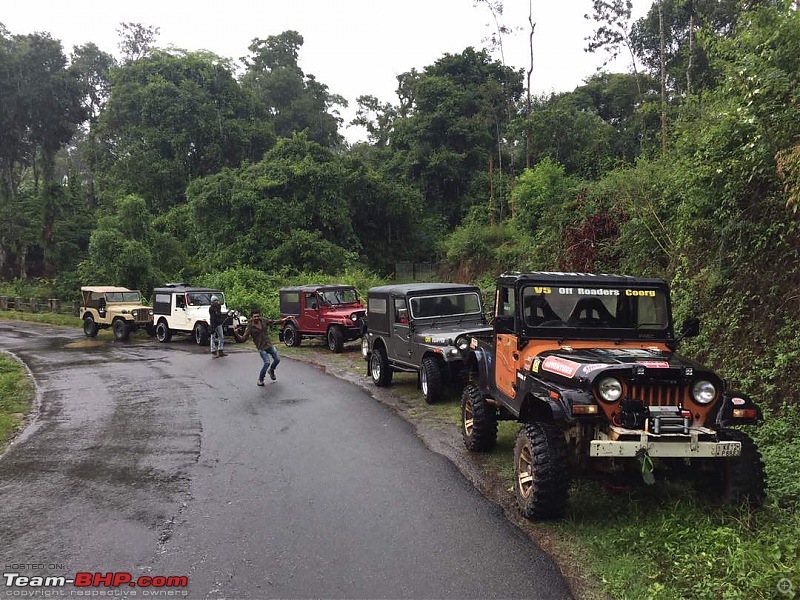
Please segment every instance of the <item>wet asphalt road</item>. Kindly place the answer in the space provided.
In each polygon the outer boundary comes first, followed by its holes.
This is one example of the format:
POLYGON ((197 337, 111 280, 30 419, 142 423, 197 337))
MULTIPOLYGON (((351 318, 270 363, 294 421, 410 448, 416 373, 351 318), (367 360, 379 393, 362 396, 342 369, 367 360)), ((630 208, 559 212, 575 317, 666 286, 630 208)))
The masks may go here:
MULTIPOLYGON (((72 575, 77 572, 129 572, 134 576, 187 576, 190 584, 177 597, 197 598, 567 598, 570 593, 551 559, 503 517, 501 510, 478 493, 447 460, 425 448, 406 423, 358 387, 330 376, 309 365, 283 358, 276 382, 255 386, 260 360, 252 345, 229 344, 230 355, 219 360, 180 336, 163 345, 138 334, 133 342, 89 341, 78 330, 0 321, 0 346, 26 361, 37 381, 41 403, 39 416, 0 461, 0 565, 23 575, 72 575)), ((111 591, 143 597, 143 588, 123 588, 111 591)), ((0 597, 13 591, 0 581, 0 597)))

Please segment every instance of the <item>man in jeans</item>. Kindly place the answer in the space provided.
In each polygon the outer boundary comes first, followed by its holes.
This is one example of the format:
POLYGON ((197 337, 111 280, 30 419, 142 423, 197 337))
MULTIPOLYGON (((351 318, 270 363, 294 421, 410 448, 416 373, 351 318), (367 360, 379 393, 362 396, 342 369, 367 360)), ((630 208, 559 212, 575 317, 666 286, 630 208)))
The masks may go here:
POLYGON ((275 370, 280 360, 277 350, 273 344, 268 329, 271 326, 281 324, 285 319, 273 320, 261 319, 259 311, 253 311, 244 333, 241 336, 234 328, 234 335, 238 342, 244 342, 250 335, 263 361, 263 365, 260 371, 257 383, 258 386, 263 386, 265 374, 269 373, 271 379, 276 380, 275 370))
POLYGON ((211 295, 211 304, 209 308, 210 342, 210 346, 212 358, 216 358, 224 355, 223 347, 224 343, 224 334, 223 325, 225 317, 223 316, 219 299, 216 295, 211 295))

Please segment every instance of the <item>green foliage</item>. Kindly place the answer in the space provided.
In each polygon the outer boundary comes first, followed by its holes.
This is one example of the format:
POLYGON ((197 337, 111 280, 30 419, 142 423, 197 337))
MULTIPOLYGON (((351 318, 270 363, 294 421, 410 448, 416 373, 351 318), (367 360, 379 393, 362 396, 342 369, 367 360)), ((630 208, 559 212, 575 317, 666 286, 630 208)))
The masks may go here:
POLYGON ((596 485, 585 483, 574 489, 568 521, 555 527, 575 536, 589 549, 590 557, 587 563, 604 584, 612 597, 621 599, 734 598, 776 598, 778 581, 783 578, 796 581, 800 575, 798 548, 794 534, 800 526, 798 513, 772 507, 753 517, 745 511, 712 509, 695 501, 684 488, 677 486, 667 492, 661 484, 658 490, 637 490, 627 493, 598 492, 596 485))
POLYGON ((246 59, 247 71, 242 78, 242 88, 248 93, 261 114, 269 115, 277 137, 290 137, 297 132, 304 132, 309 139, 324 147, 341 146, 342 138, 338 131, 341 120, 334 108, 336 105, 347 107, 345 98, 329 93, 327 86, 317 81, 313 75, 303 73, 298 64, 299 51, 304 42, 302 35, 292 30, 264 39, 254 39, 249 47, 252 56, 246 59))
POLYGON ((6 320, 41 323, 78 328, 82 326, 82 320, 69 314, 44 312, 38 313, 32 313, 12 311, 0 311, 0 319, 6 320))
POLYGON ((380 175, 362 163, 337 154, 307 139, 305 135, 298 135, 290 139, 281 139, 258 163, 193 181, 187 192, 195 228, 194 245, 205 258, 205 267, 222 268, 232 264, 251 264, 270 271, 284 268, 336 272, 359 263, 369 264, 383 271, 390 270, 384 254, 389 246, 395 249, 395 258, 412 257, 430 245, 415 227, 426 218, 417 214, 422 204, 419 194, 380 175))
POLYGON ((615 132, 613 126, 601 118, 594 110, 582 105, 582 97, 569 94, 563 94, 537 106, 523 126, 528 137, 530 159, 534 164, 547 157, 563 165, 568 174, 588 178, 595 177, 613 164, 612 142, 615 132))
POLYGON ((800 405, 785 400, 777 410, 766 410, 765 419, 755 431, 753 436, 764 458, 769 488, 770 501, 781 508, 797 513, 800 508, 800 477, 798 477, 798 457, 800 457, 800 405))
MULTIPOLYGON (((447 54, 419 76, 400 76, 409 87, 404 91, 415 109, 408 117, 395 121, 393 144, 397 169, 401 175, 415 181, 425 196, 427 204, 437 217, 444 218, 450 227, 459 223, 470 207, 488 198, 488 190, 483 189, 483 197, 476 199, 463 197, 476 173, 489 170, 490 158, 494 160, 501 145, 501 134, 510 123, 513 104, 520 98, 522 90, 521 73, 490 59, 488 52, 468 48, 458 55, 447 54)), ((502 170, 499 157, 495 168, 502 170)))
POLYGON ((234 78, 231 65, 225 60, 206 52, 191 53, 154 51, 144 57, 121 66, 111 72, 111 95, 99 121, 98 138, 106 141, 100 155, 104 186, 113 193, 134 193, 145 199, 151 211, 162 211, 182 201, 187 184, 193 179, 216 172, 225 167, 236 167, 245 159, 258 159, 274 139, 271 127, 265 119, 254 120, 250 114, 246 95, 234 78))
POLYGON ((0 453, 24 421, 30 408, 33 397, 33 388, 25 370, 17 361, 5 354, 0 354, 0 453))
POLYGON ((119 285, 142 290, 145 295, 155 286, 165 281, 168 275, 177 274, 185 260, 185 250, 169 234, 156 232, 153 227, 153 219, 144 200, 137 195, 128 195, 117 200, 114 206, 114 212, 100 219, 90 238, 87 258, 79 264, 78 273, 82 285, 119 285))
POLYGON ((514 219, 524 228, 531 232, 535 232, 538 228, 540 222, 551 209, 563 204, 574 196, 577 186, 576 180, 566 176, 564 167, 549 157, 544 157, 534 168, 523 171, 517 180, 512 195, 512 202, 515 210, 514 219))
POLYGON ((455 281, 468 282, 483 274, 494 275, 507 270, 519 270, 526 261, 526 256, 530 248, 530 239, 518 225, 510 220, 491 225, 475 217, 478 211, 473 211, 472 217, 466 220, 464 224, 440 242, 440 252, 444 255, 443 264, 455 281))

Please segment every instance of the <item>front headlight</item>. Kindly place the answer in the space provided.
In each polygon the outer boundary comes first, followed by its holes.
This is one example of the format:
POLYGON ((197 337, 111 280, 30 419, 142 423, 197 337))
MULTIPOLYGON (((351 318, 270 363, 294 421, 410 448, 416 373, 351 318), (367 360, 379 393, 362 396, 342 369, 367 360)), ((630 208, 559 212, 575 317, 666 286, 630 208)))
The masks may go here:
POLYGON ((603 400, 607 402, 616 402, 622 396, 622 383, 617 379, 609 377, 601 380, 598 384, 598 393, 603 400))
POLYGON ((149 315, 152 316, 154 315, 154 312, 151 308, 149 311, 149 315))
POLYGON ((462 352, 466 351, 469 347, 470 342, 467 336, 459 336, 455 341, 455 345, 458 350, 462 352))
POLYGON ((358 315, 355 313, 354 313, 350 315, 350 317, 351 321, 356 322, 358 319, 358 315))
POLYGON ((701 404, 708 404, 713 401, 716 395, 716 388, 710 381, 702 380, 695 383, 692 389, 692 395, 695 401, 701 404))

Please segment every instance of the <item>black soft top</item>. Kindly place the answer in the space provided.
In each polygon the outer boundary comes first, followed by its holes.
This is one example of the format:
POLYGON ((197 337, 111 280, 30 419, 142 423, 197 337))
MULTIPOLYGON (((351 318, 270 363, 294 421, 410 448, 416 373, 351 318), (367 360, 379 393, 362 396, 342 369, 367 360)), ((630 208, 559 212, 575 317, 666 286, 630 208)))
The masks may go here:
POLYGON ((509 285, 522 284, 530 282, 562 283, 566 285, 577 285, 581 284, 588 285, 596 284, 603 285, 622 285, 629 286, 634 285, 668 287, 663 279, 635 277, 626 275, 579 273, 545 272, 532 271, 534 272, 507 272, 498 276, 497 282, 509 285))
POLYGON ((407 284, 396 284, 373 287, 369 289, 368 295, 381 294, 414 295, 424 295, 430 293, 435 294, 450 291, 456 292, 473 291, 480 292, 479 287, 465 284, 451 283, 409 283, 407 284))

